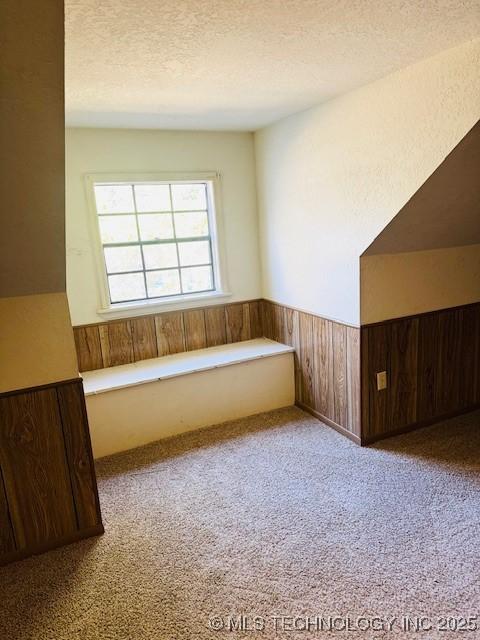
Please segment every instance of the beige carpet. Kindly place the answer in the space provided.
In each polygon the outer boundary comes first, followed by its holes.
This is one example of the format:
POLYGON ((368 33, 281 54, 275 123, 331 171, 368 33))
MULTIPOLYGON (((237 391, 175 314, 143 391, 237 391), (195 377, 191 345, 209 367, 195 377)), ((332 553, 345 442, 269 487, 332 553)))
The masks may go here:
POLYGON ((99 486, 106 530, 104 537, 87 541, 0 569, 0 640, 138 640, 226 638, 447 638, 480 638, 480 631, 455 633, 437 631, 438 617, 458 617, 480 614, 480 413, 473 414, 362 449, 298 409, 287 409, 187 434, 99 462, 99 486), (215 631, 209 627, 209 617, 220 616, 227 627, 242 613, 246 615, 243 625, 264 627, 263 631, 215 631), (404 616, 427 616, 434 629, 423 633, 402 632, 404 616), (391 631, 360 631, 371 624, 386 625, 397 616, 391 631), (300 629, 309 621, 310 631, 289 631, 294 626, 300 629), (351 631, 342 630, 348 615, 351 631), (338 631, 326 632, 329 624, 338 631))

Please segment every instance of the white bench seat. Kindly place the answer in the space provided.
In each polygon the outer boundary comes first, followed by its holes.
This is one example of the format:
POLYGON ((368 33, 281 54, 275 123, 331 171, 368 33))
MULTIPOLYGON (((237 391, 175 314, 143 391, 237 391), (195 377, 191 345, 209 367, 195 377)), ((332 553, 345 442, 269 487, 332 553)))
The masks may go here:
POLYGON ((84 373, 83 377, 94 455, 98 457, 139 446, 155 440, 202 427, 293 404, 294 400, 294 379, 293 348, 265 338, 252 340, 171 355, 84 373))

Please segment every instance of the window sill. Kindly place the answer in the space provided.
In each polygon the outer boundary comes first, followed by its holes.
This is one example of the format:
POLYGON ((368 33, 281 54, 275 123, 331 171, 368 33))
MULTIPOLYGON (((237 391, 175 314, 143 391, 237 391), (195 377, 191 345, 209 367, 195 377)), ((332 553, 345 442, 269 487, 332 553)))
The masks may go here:
POLYGON ((208 305, 209 303, 228 298, 232 296, 231 292, 210 292, 203 294, 194 294, 180 298, 166 298, 160 301, 157 300, 140 303, 136 302, 132 303, 119 303, 106 308, 102 308, 97 310, 98 315, 111 319, 118 319, 132 317, 132 311, 136 315, 146 315, 158 312, 164 312, 190 309, 208 305))

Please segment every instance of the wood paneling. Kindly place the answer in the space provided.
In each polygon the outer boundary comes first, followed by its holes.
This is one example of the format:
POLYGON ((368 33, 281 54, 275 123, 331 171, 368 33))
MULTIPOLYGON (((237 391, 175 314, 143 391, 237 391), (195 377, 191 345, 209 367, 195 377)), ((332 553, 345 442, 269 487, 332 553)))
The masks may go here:
POLYGON ((85 408, 82 380, 76 379, 36 388, 5 393, 0 396, 0 565, 84 537, 103 532, 85 408))
POLYGON ((263 330, 261 300, 254 300, 249 302, 218 305, 177 312, 168 312, 92 325, 75 327, 74 332, 80 371, 85 371, 123 364, 175 353, 262 337, 263 330))
POLYGON ((205 348, 207 344, 204 309, 195 309, 193 310, 185 311, 183 315, 185 334, 185 338, 186 350, 188 351, 205 348))
POLYGON ((357 328, 351 327, 346 327, 347 351, 346 373, 347 377, 347 429, 360 438, 361 433, 361 397, 360 344, 360 332, 357 328))
POLYGON ((99 504, 89 432, 85 427, 87 420, 84 396, 81 381, 77 384, 64 385, 57 387, 57 392, 62 422, 66 453, 78 525, 79 529, 86 529, 101 524, 99 504))
POLYGON ((205 319, 206 339, 208 347, 226 344, 227 340, 226 335, 226 325, 225 306, 213 306, 213 307, 205 309, 205 319))
POLYGON ((359 443, 361 418, 360 413, 360 329, 346 325, 264 300, 262 304, 262 317, 264 333, 266 337, 291 345, 295 348, 296 401, 300 406, 359 443))
POLYGON ((15 542, 7 500, 6 496, 4 483, 2 475, 0 471, 0 557, 14 551, 15 549, 15 542))
POLYGON ((264 335, 263 331, 261 311, 261 303, 259 300, 248 303, 249 307, 250 334, 250 339, 260 338, 264 335))
POLYGON ((0 398, 0 462, 17 548, 22 549, 38 545, 48 539, 59 538, 76 529, 76 518, 64 448, 62 428, 55 389, 47 389, 39 391, 0 398))
POLYGON ((382 437, 436 421, 476 407, 479 403, 478 382, 480 363, 479 331, 480 327, 480 304, 456 308, 437 311, 406 318, 391 320, 362 328, 362 380, 368 382, 368 391, 362 390, 363 417, 362 422, 362 438, 365 443, 382 437), (379 392, 376 387, 376 373, 387 370, 388 388, 379 392))
POLYGON ((116 321, 99 327, 102 356, 105 368, 134 362, 134 353, 131 326, 130 321, 127 320, 123 321, 116 321))
POLYGON ((233 343, 248 340, 250 339, 250 326, 249 303, 244 303, 242 304, 232 304, 227 306, 226 311, 226 333, 227 343, 233 343))
POLYGON ((155 324, 155 320, 153 316, 146 316, 141 318, 137 318, 130 321, 133 346, 134 360, 137 361, 153 358, 158 356, 157 342, 155 324))
POLYGON ((84 371, 100 369, 104 366, 103 362, 100 339, 99 327, 95 325, 87 327, 79 327, 74 330, 74 336, 80 371, 84 371))
POLYGON ((184 335, 184 331, 183 316, 181 312, 172 312, 155 316, 156 333, 158 349, 158 356, 168 355, 186 351, 184 335))

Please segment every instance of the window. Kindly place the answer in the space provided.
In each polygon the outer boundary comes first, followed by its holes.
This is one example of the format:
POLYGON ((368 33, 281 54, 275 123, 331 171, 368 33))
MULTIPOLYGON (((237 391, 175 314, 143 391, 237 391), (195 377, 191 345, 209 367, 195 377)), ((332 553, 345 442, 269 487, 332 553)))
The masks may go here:
POLYGON ((222 292, 219 259, 214 181, 217 176, 202 179, 148 180, 107 180, 97 176, 88 176, 96 220, 96 233, 101 249, 102 282, 105 286, 104 298, 108 308, 134 303, 141 305, 201 296, 211 293, 222 292))

